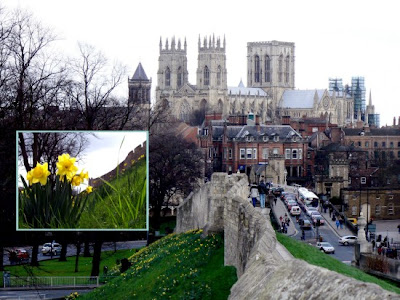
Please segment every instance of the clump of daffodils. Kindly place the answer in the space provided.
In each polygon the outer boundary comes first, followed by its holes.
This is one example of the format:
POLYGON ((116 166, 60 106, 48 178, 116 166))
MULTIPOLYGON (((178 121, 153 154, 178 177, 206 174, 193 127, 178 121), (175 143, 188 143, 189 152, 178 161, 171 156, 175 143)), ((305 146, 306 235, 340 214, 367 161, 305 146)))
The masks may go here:
MULTIPOLYGON (((67 180, 72 186, 77 187, 84 183, 84 181, 89 179, 88 172, 81 171, 78 175, 78 168, 75 164, 76 158, 72 157, 68 154, 64 154, 58 156, 58 162, 56 163, 57 169, 56 175, 58 175, 61 181, 67 180)), ((48 163, 42 163, 44 164, 37 163, 36 167, 31 170, 27 173, 27 179, 30 185, 37 183, 39 183, 43 186, 46 185, 48 177, 51 174, 48 169, 48 163)), ((90 185, 86 189, 86 193, 91 193, 93 189, 90 185)))

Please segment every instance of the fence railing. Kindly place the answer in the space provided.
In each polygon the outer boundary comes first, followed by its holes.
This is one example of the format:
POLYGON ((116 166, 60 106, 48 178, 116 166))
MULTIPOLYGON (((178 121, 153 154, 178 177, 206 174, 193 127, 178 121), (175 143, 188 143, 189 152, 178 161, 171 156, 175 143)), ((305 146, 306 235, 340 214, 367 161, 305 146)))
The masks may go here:
POLYGON ((9 277, 3 277, 3 288, 12 287, 51 287, 70 286, 74 287, 81 286, 99 286, 107 281, 112 279, 111 277, 95 276, 90 276, 68 277, 69 276, 61 277, 15 277, 13 276, 9 277))

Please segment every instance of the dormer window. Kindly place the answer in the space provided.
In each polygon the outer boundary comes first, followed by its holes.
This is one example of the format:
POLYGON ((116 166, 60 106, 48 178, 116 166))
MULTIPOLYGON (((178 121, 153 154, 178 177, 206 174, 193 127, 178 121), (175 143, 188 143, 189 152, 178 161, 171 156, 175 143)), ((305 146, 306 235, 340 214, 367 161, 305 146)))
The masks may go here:
POLYGON ((269 140, 268 136, 263 136, 263 141, 266 142, 269 140))
POLYGON ((273 139, 274 139, 274 142, 278 142, 279 140, 279 136, 277 135, 275 135, 273 139))
POLYGON ((254 140, 253 136, 246 136, 246 141, 249 142, 253 141, 254 140))

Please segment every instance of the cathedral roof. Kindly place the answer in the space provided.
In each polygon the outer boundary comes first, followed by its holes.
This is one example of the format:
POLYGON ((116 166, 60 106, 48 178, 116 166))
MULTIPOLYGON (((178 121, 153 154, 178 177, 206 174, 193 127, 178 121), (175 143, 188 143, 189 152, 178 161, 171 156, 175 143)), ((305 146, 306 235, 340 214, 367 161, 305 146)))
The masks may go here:
POLYGON ((139 63, 137 68, 132 78, 130 79, 133 80, 148 80, 148 79, 144 70, 141 64, 142 63, 139 63))
POLYGON ((228 92, 229 94, 238 95, 253 95, 264 96, 268 96, 268 95, 263 89, 259 88, 250 88, 248 87, 246 88, 241 80, 238 87, 228 87, 228 92))
POLYGON ((310 109, 314 107, 314 99, 316 92, 318 96, 318 99, 322 99, 321 98, 326 90, 322 89, 320 90, 285 90, 285 91, 282 97, 282 102, 281 107, 286 108, 291 108, 310 109))

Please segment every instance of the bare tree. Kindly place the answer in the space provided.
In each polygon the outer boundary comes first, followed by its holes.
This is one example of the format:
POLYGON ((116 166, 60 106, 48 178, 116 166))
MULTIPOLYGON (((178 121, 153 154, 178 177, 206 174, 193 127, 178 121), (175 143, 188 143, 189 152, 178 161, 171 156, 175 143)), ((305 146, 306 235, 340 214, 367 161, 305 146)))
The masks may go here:
POLYGON ((115 100, 113 93, 118 86, 122 81, 126 72, 125 67, 119 64, 110 65, 106 57, 92 46, 85 44, 79 44, 80 57, 71 62, 71 67, 74 73, 74 82, 69 89, 69 106, 77 111, 83 120, 84 124, 84 128, 88 130, 102 128, 99 118, 100 112, 105 108, 112 105, 115 100))
POLYGON ((202 154, 197 145, 184 139, 171 128, 158 131, 150 137, 149 147, 150 157, 149 169, 150 181, 150 204, 153 211, 153 217, 152 222, 153 228, 159 228, 160 220, 160 214, 162 206, 168 204, 172 197, 179 193, 186 195, 194 188, 202 174, 202 154))

